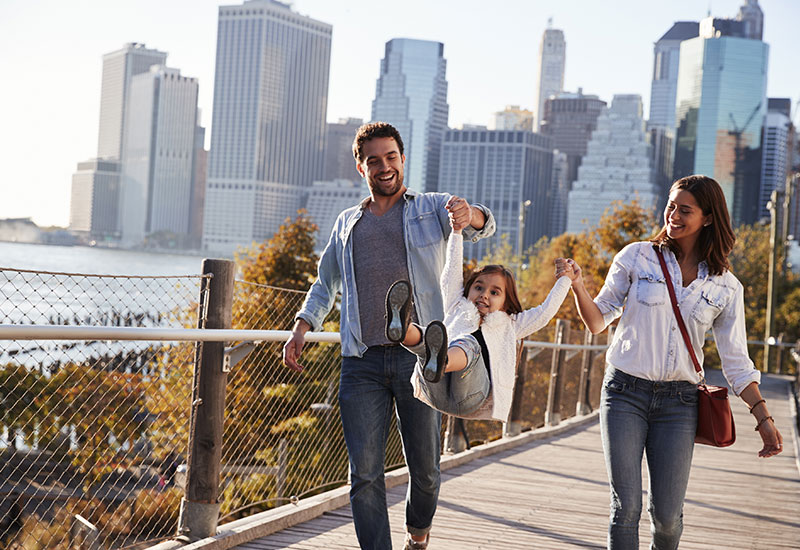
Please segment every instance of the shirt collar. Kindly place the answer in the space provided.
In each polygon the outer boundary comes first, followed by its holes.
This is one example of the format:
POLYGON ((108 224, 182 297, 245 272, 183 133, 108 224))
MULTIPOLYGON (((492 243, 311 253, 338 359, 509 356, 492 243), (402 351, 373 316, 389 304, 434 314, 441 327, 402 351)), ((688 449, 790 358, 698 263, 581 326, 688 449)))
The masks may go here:
MULTIPOLYGON (((407 187, 403 195, 403 199, 407 201, 416 197, 419 193, 407 187)), ((366 197, 359 203, 359 207, 361 211, 364 211, 369 205, 372 198, 371 195, 366 197)))

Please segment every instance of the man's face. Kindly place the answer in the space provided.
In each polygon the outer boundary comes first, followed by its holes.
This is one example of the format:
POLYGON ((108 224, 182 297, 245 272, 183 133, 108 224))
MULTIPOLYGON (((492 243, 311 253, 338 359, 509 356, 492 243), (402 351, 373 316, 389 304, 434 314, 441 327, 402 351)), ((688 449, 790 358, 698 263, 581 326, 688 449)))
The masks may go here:
POLYGON ((362 148, 363 156, 362 162, 357 165, 357 170, 366 180, 372 195, 392 196, 403 190, 405 156, 400 154, 398 145, 394 138, 388 137, 374 138, 364 143, 362 148))

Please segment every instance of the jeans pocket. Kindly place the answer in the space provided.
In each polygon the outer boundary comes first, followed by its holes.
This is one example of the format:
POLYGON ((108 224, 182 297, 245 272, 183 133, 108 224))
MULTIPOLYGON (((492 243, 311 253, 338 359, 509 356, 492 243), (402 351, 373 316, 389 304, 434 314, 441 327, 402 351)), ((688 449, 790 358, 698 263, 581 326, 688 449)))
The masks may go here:
POLYGON ((468 396, 458 403, 458 411, 460 415, 465 415, 474 412, 485 400, 487 396, 484 392, 480 391, 468 396))
POLYGON ((626 384, 622 381, 612 378, 605 381, 605 389, 610 392, 621 393, 625 392, 626 388, 626 384))
POLYGON ((694 390, 685 390, 678 392, 678 397, 681 403, 688 406, 696 406, 698 402, 698 393, 696 389, 694 390))

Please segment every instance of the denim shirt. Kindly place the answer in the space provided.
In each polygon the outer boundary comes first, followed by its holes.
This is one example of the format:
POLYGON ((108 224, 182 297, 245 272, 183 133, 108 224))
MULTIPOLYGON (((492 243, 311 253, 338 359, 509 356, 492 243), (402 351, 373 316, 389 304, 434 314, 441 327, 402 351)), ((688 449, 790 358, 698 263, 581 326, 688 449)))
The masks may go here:
MULTIPOLYGON (((296 317, 309 323, 314 331, 320 330, 324 319, 334 304, 337 293, 342 292, 340 328, 342 355, 361 357, 367 348, 362 342, 358 299, 353 261, 353 245, 351 237, 353 229, 369 202, 369 198, 344 211, 337 218, 326 246, 321 255, 318 266, 318 277, 311 287, 301 308, 296 317)), ((403 225, 409 275, 413 290, 414 305, 419 323, 426 326, 431 320, 443 320, 443 302, 439 287, 439 278, 445 262, 447 240, 451 230, 445 205, 452 195, 444 193, 418 193, 408 189, 404 195, 403 225)), ((496 225, 491 211, 483 205, 474 205, 484 213, 486 219, 484 227, 479 231, 469 226, 463 230, 464 236, 474 242, 494 234, 496 225)), ((374 322, 384 322, 382 317, 374 322)))
MULTIPOLYGON (((700 378, 693 365, 676 320, 666 286, 666 281, 652 243, 639 241, 623 248, 615 257, 602 289, 594 300, 604 317, 606 325, 621 315, 620 322, 606 356, 607 363, 631 375, 654 381, 686 381, 699 382, 700 378)), ((664 247, 663 254, 675 288, 676 297, 696 356, 702 368, 704 358, 702 349, 707 331, 712 330, 722 365, 723 372, 730 386, 737 395, 753 381, 760 382, 760 372, 755 369, 747 351, 743 287, 737 278, 727 270, 721 275, 710 275, 706 262, 699 263, 697 278, 684 289, 680 267, 673 253, 664 247)))

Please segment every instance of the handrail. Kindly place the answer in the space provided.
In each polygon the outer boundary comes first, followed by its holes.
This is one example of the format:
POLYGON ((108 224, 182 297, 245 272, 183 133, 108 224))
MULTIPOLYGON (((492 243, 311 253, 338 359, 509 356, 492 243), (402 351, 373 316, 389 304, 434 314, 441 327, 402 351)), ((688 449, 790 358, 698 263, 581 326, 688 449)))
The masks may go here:
MULTIPOLYGON (((182 341, 222 342, 243 341, 257 342, 264 341, 286 341, 290 336, 292 331, 270 330, 207 329, 132 327, 100 326, 44 325, 26 325, 0 324, 0 340, 97 340, 182 341)), ((340 343, 339 333, 327 332, 307 332, 305 341, 314 342, 340 343)))
MULTIPOLYGON (((100 340, 176 341, 231 342, 284 342, 291 336, 291 331, 285 330, 200 329, 102 326, 48 325, 28 325, 0 324, 0 340, 100 340)), ((530 348, 603 351, 608 345, 598 345, 560 344, 548 342, 525 340, 524 346, 530 348)), ((338 332, 307 332, 305 336, 306 341, 311 342, 340 343, 340 336, 338 332)))
MULTIPOLYGON (((97 326, 4 324, 0 324, 0 340, 101 340, 163 341, 244 342, 261 342, 266 341, 277 342, 286 341, 291 335, 291 331, 285 330, 202 329, 137 327, 97 326)), ((574 351, 590 350, 595 351, 602 351, 608 348, 607 344, 590 345, 580 344, 560 344, 551 342, 524 340, 523 345, 528 348, 555 349, 574 351)), ((307 332, 304 339, 309 342, 340 343, 340 336, 338 332, 307 332)), ((767 344, 774 347, 795 348, 796 344, 791 342, 776 342, 767 344)), ((748 345, 764 345, 768 342, 748 340, 748 345)))

